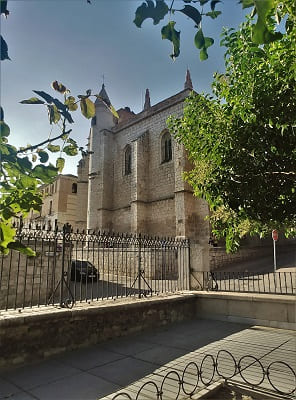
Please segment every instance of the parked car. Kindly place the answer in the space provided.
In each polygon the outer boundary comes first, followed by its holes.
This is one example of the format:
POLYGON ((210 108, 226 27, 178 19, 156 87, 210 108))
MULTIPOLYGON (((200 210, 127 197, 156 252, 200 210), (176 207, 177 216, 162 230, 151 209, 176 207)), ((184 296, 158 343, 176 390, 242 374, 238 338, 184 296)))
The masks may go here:
POLYGON ((99 280, 99 273, 95 266, 88 261, 82 260, 72 260, 71 265, 71 281, 80 281, 95 280, 99 280))

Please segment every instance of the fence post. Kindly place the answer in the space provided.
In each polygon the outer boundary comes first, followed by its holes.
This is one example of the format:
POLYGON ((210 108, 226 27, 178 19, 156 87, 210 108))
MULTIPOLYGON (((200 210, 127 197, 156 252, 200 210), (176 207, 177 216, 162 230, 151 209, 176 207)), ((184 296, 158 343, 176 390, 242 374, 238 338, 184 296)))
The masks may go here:
POLYGON ((63 226, 63 230, 62 249, 62 266, 61 271, 60 290, 60 306, 63 307, 64 307, 63 297, 64 287, 65 279, 64 281, 65 267, 65 259, 66 241, 66 237, 67 233, 70 233, 71 229, 71 225, 67 223, 63 226))
POLYGON ((64 225, 63 227, 63 231, 62 248, 62 266, 61 271, 60 288, 60 307, 63 307, 63 298, 64 280, 64 270, 65 252, 65 244, 66 240, 65 239, 66 229, 66 225, 64 225))
POLYGON ((138 297, 141 298, 141 274, 142 276, 141 269, 141 234, 140 233, 138 237, 139 239, 138 257, 138 289, 139 293, 138 297))

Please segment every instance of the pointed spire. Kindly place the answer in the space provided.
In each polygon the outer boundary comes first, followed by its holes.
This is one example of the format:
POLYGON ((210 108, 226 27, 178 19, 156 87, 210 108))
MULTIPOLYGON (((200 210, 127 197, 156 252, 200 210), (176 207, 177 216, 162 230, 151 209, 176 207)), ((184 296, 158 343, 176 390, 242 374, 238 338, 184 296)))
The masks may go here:
MULTIPOLYGON (((105 86, 103 82, 101 90, 99 94, 99 95, 106 104, 110 106, 111 104, 110 100, 107 93, 105 89, 105 86)), ((97 105, 98 103, 99 99, 97 99, 96 102, 97 105)))
POLYGON ((150 100, 150 96, 149 89, 146 89, 145 97, 144 110, 148 110, 151 106, 150 100))
POLYGON ((184 86, 184 89, 188 89, 192 90, 193 88, 192 82, 189 69, 187 68, 186 74, 186 78, 184 86))

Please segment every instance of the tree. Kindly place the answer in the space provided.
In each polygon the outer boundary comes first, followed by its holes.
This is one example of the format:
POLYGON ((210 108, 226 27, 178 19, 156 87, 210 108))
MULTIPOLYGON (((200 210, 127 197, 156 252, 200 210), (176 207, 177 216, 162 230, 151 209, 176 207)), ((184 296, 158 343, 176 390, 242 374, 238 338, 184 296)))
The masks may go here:
MULTIPOLYGON (((172 54, 170 55, 173 60, 180 55, 180 40, 181 32, 175 29, 176 21, 174 20, 177 13, 181 13, 193 21, 196 29, 196 33, 194 37, 194 45, 200 52, 200 60, 206 60, 208 57, 207 49, 214 44, 214 39, 204 35, 202 23, 205 18, 215 19, 223 12, 215 8, 224 2, 220 0, 183 0, 184 7, 180 9, 174 7, 175 0, 166 1, 162 0, 146 0, 141 6, 137 8, 134 21, 135 25, 140 28, 145 20, 149 18, 153 20, 154 25, 158 24, 166 17, 168 17, 168 24, 162 27, 161 32, 162 39, 168 39, 172 44, 172 54)), ((253 7, 253 17, 257 14, 257 18, 252 27, 252 41, 257 44, 269 43, 278 40, 282 37, 281 33, 275 31, 276 23, 286 0, 238 0, 243 8, 253 7), (270 16, 275 17, 271 23, 270 16)))
MULTIPOLYGON (((42 203, 41 194, 38 188, 43 183, 50 183, 65 164, 62 154, 75 155, 79 149, 76 142, 70 136, 71 130, 66 125, 74 123, 71 112, 76 110, 78 102, 84 116, 91 118, 94 114, 94 105, 90 99, 91 93, 87 90, 86 95, 79 95, 77 101, 63 85, 55 81, 52 86, 63 96, 62 101, 43 91, 34 91, 38 96, 21 102, 25 104, 32 104, 45 106, 48 114, 50 124, 59 126, 60 132, 58 136, 48 138, 38 144, 18 149, 9 143, 10 129, 4 120, 4 112, 1 107, 0 124, 0 151, 1 161, 0 194, 1 198, 0 217, 0 251, 6 252, 10 249, 16 249, 30 253, 30 250, 15 241, 15 231, 11 225, 11 219, 20 215, 25 216, 31 208, 38 211, 42 203), (55 165, 48 164, 48 152, 62 152, 55 165), (55 142, 61 140, 61 145, 55 142)), ((222 12, 215 9, 220 0, 183 0, 184 8, 179 10, 173 8, 174 0, 170 2, 163 0, 148 0, 136 10, 135 24, 140 27, 145 19, 152 18, 155 25, 166 16, 170 17, 169 23, 162 28, 162 38, 170 40, 173 46, 172 59, 180 55, 180 33, 175 28, 175 23, 172 19, 175 12, 179 12, 194 21, 197 30, 194 40, 195 45, 200 51, 200 57, 203 61, 208 57, 207 50, 214 42, 212 38, 204 36, 201 24, 205 17, 216 19, 222 12), (209 6, 207 12, 203 7, 209 6)), ((239 0, 243 7, 254 6, 254 13, 258 14, 257 22, 252 27, 253 41, 257 43, 268 43, 280 38, 282 34, 274 32, 275 21, 269 18, 283 14, 282 3, 278 0, 239 0)), ((1 35, 1 60, 9 60, 8 45, 1 35)), ((9 13, 6 0, 0 0, 1 14, 7 17, 9 13)), ((115 110, 111 107, 112 113, 115 110)))
POLYGON ((170 118, 169 128, 184 145, 193 164, 193 169, 186 176, 187 181, 192 185, 197 196, 206 199, 210 206, 213 231, 218 238, 225 237, 227 250, 232 251, 237 250, 241 238, 247 234, 265 236, 272 228, 284 231, 287 236, 295 235, 296 231, 296 50, 295 42, 296 32, 296 15, 294 2, 289 0, 285 4, 278 18, 289 13, 285 23, 286 31, 281 40, 262 46, 255 45, 251 39, 252 29, 252 19, 248 18, 238 31, 224 30, 222 44, 226 47, 225 60, 226 70, 225 74, 216 74, 213 84, 214 96, 193 94, 186 103, 183 117, 179 119, 170 118))
MULTIPOLYGON (((72 130, 67 127, 75 122, 71 113, 77 110, 79 105, 83 116, 89 119, 95 116, 95 105, 90 99, 91 91, 87 90, 85 95, 80 95, 76 98, 70 94, 69 90, 61 83, 54 81, 51 87, 62 96, 62 101, 43 91, 34 91, 38 96, 21 101, 22 104, 41 105, 46 109, 50 125, 56 125, 60 131, 59 135, 53 137, 49 135, 47 139, 37 144, 18 149, 9 143, 10 128, 4 121, 4 112, 1 107, 0 126, 0 150, 1 160, 0 169, 1 173, 0 184, 1 203, 0 212, 0 251, 6 253, 11 249, 19 250, 29 255, 33 255, 33 251, 15 240, 16 231, 11 224, 11 219, 25 217, 31 209, 39 211, 42 205, 42 196, 38 186, 42 184, 51 183, 58 173, 62 172, 65 161, 63 154, 70 156, 76 156, 79 150, 83 155, 85 151, 70 137, 72 130), (60 153, 55 166, 48 164, 49 153, 60 153)), ((112 105, 108 106, 98 94, 93 97, 100 98, 116 117, 118 117, 112 105)))

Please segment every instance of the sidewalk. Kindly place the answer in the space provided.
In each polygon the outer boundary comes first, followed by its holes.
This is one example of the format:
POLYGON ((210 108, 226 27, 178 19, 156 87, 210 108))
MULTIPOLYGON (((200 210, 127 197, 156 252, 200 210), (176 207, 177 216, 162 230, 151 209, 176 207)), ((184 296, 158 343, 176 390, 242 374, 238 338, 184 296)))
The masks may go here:
MULTIPOLYGON (((256 326, 252 326, 209 320, 194 320, 160 328, 134 336, 114 340, 96 346, 65 354, 46 360, 40 363, 7 371, 0 372, 0 399, 19 400, 79 400, 112 399, 115 393, 128 386, 127 390, 130 394, 131 398, 135 399, 137 391, 141 384, 153 379, 157 382, 171 370, 178 371, 182 376, 182 371, 189 362, 195 361, 199 366, 205 354, 211 354, 215 357, 220 349, 230 350, 236 360, 245 355, 252 355, 259 358, 264 368, 273 361, 285 361, 296 371, 296 347, 295 332, 256 326)), ((170 399, 172 394, 168 394, 162 398, 170 399)), ((190 398, 183 395, 179 399, 190 398)))

